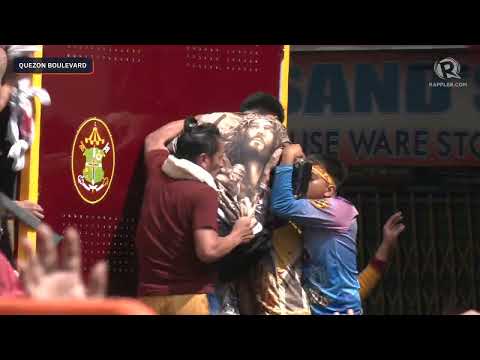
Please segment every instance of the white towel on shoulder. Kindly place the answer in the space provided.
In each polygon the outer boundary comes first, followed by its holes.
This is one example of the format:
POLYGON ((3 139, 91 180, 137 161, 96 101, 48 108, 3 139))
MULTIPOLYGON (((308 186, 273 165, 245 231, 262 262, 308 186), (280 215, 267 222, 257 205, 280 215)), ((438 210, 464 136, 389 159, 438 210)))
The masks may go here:
POLYGON ((212 175, 200 166, 185 159, 178 159, 173 155, 169 155, 162 167, 162 171, 168 176, 174 179, 178 179, 197 180, 201 182, 205 183, 217 192, 218 192, 218 188, 212 175))

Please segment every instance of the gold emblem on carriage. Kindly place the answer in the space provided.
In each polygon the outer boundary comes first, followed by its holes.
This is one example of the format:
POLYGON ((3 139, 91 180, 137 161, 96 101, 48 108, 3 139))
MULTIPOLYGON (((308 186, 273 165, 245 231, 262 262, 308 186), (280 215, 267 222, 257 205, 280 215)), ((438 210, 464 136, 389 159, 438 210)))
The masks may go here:
POLYGON ((83 175, 78 177, 78 183, 88 191, 98 192, 105 186, 108 184, 109 180, 105 175, 102 165, 103 158, 107 155, 110 150, 110 145, 107 141, 105 145, 105 140, 99 135, 96 122, 89 137, 85 139, 86 146, 82 141, 79 146, 79 148, 85 158, 85 165, 83 171, 83 175))
POLYGON ((100 201, 106 194, 110 185, 115 164, 115 158, 113 140, 110 132, 107 126, 102 120, 95 118, 91 118, 82 123, 76 135, 72 152, 72 173, 76 189, 84 201, 93 204, 100 201))

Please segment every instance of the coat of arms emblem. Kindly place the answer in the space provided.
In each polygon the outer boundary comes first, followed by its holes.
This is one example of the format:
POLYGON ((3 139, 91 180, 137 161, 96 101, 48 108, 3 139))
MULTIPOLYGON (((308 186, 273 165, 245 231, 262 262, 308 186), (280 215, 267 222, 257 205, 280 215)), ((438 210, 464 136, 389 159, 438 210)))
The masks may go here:
POLYGON ((75 187, 82 199, 91 204, 95 204, 103 199, 107 193, 111 183, 114 171, 115 161, 114 145, 112 136, 105 122, 97 118, 90 118, 83 122, 78 129, 74 142, 72 150, 72 174, 75 187))

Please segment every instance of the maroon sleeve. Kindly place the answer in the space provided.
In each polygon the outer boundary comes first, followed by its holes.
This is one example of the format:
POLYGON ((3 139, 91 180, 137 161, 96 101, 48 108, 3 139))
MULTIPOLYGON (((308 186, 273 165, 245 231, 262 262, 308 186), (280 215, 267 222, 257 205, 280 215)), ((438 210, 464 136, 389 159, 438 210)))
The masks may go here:
POLYGON ((14 270, 4 255, 0 252, 0 297, 10 297, 23 296, 24 294, 20 281, 14 270))
POLYGON ((169 153, 166 149, 162 149, 160 150, 153 150, 148 152, 145 156, 145 161, 146 167, 149 173, 152 169, 157 169, 161 168, 161 167, 169 155, 169 153))
POLYGON ((384 273, 387 267, 388 263, 375 257, 369 263, 378 271, 382 273, 384 273))
POLYGON ((197 191, 193 199, 194 199, 192 215, 192 222, 193 230, 205 228, 209 228, 218 231, 217 215, 218 207, 218 200, 216 192, 212 189, 206 186, 205 189, 201 189, 197 191))

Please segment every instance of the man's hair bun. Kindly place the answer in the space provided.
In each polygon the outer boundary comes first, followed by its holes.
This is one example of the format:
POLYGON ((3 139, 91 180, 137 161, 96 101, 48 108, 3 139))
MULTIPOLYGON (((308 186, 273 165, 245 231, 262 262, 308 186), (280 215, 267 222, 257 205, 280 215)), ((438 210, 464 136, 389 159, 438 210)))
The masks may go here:
POLYGON ((192 130, 198 126, 198 121, 193 117, 190 117, 186 118, 184 123, 184 127, 183 131, 186 133, 188 133, 192 132, 192 130))

